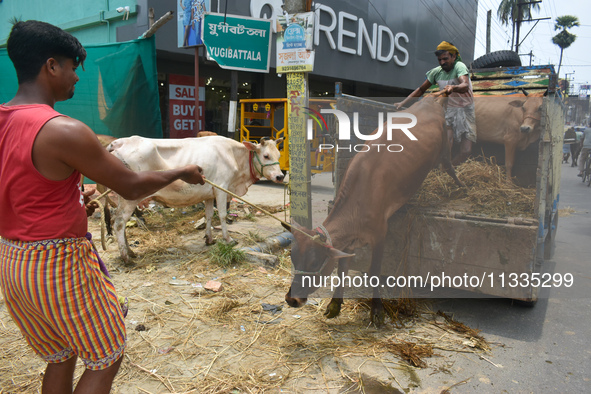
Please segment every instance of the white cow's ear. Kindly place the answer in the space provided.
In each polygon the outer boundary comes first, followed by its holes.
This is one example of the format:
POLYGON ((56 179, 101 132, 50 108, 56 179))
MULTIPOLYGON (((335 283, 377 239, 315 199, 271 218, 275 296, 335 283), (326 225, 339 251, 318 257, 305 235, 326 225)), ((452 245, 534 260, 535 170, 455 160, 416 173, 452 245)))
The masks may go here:
POLYGON ((257 148, 257 144, 253 143, 249 141, 242 141, 243 144, 247 149, 251 151, 255 151, 257 148))
POLYGON ((282 143, 280 142, 283 142, 283 138, 278 138, 280 139, 276 139, 275 142, 276 146, 278 146, 282 143))

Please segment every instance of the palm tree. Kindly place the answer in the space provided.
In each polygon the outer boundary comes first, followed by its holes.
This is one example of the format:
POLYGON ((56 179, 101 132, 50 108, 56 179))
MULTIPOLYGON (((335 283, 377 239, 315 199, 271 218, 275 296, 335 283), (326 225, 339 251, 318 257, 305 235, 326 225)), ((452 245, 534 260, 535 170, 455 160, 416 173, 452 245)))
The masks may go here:
POLYGON ((511 47, 512 49, 515 33, 515 22, 520 21, 532 19, 532 9, 536 11, 540 9, 540 4, 521 4, 521 15, 519 15, 519 3, 525 3, 525 0, 502 0, 497 10, 497 16, 503 25, 507 25, 511 22, 513 27, 511 47))
POLYGON ((552 37, 552 42, 556 45, 560 47, 560 57, 557 75, 559 77, 560 70, 562 62, 564 49, 570 47, 575 40, 577 36, 574 34, 570 33, 567 29, 580 25, 577 17, 570 15, 566 15, 564 16, 560 16, 556 18, 554 29, 558 30, 562 29, 558 34, 552 37))

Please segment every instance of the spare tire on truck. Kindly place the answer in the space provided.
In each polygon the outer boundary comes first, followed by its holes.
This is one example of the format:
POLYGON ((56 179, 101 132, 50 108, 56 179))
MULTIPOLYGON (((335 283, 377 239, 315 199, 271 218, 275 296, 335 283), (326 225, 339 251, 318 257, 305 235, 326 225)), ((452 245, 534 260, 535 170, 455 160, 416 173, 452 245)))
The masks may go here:
POLYGON ((522 66, 521 61, 519 56, 516 52, 507 50, 503 50, 501 51, 497 51, 486 54, 473 61, 470 66, 471 69, 491 68, 500 67, 507 67, 522 66))

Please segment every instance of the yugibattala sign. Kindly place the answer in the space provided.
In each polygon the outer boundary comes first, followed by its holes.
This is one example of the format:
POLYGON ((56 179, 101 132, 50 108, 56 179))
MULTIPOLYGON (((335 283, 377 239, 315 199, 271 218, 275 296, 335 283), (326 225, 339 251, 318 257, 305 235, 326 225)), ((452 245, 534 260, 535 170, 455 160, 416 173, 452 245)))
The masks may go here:
POLYGON ((269 72, 271 32, 271 22, 267 20, 218 14, 206 13, 203 18, 202 31, 202 38, 207 50, 208 57, 216 61, 222 68, 246 71, 263 72, 269 72))

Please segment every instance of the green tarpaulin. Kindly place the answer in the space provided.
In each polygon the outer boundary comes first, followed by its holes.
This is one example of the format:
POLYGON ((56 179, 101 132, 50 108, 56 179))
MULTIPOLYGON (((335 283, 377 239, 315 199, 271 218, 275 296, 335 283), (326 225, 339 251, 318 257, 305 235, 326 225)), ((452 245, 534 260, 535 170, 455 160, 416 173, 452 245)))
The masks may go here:
MULTIPOLYGON (((95 133, 122 137, 137 135, 153 138, 162 138, 162 131, 157 80, 156 57, 154 36, 150 38, 118 43, 84 46, 88 53, 83 69, 79 68, 77 72, 81 80, 76 85, 74 97, 69 100, 57 103, 55 109, 59 112, 77 119, 91 127, 95 133)), ((18 88, 16 73, 5 49, 0 49, 0 104, 11 100, 18 88)))

